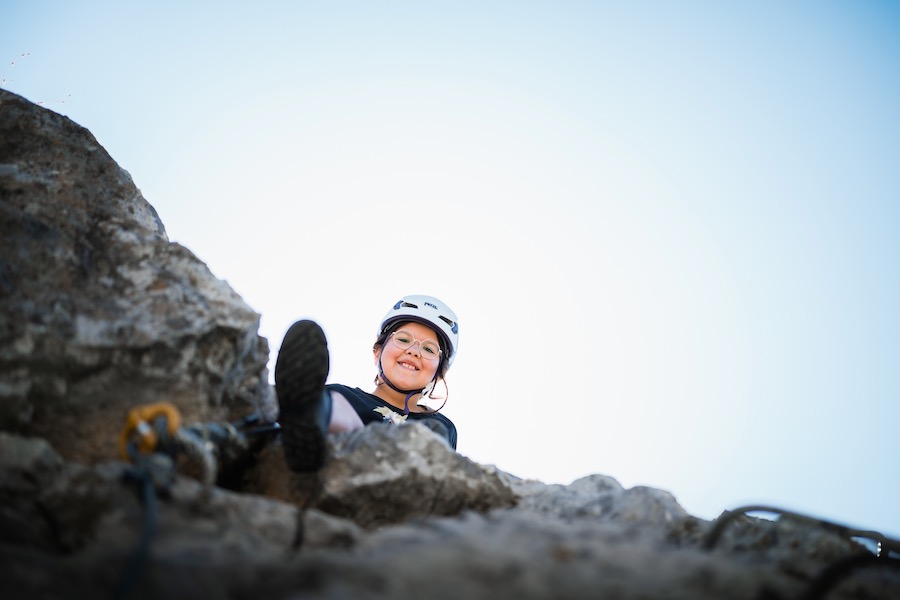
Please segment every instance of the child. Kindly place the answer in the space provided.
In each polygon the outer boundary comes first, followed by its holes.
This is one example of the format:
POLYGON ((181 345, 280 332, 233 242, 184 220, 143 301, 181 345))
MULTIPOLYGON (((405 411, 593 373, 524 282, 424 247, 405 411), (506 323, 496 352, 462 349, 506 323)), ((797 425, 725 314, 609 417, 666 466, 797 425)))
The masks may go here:
POLYGON ((324 332, 314 321, 303 320, 294 323, 284 337, 275 366, 275 384, 280 410, 279 419, 286 460, 291 469, 300 472, 314 471, 321 467, 326 457, 326 434, 354 430, 372 422, 388 421, 394 423, 410 419, 423 423, 445 438, 452 448, 456 449, 457 431, 450 419, 423 404, 424 398, 430 398, 436 384, 444 380, 446 373, 456 356, 458 347, 458 326, 456 316, 443 302, 431 296, 413 295, 399 300, 384 317, 373 347, 374 360, 377 370, 374 389, 371 393, 339 384, 324 385, 329 369, 329 356, 324 332))

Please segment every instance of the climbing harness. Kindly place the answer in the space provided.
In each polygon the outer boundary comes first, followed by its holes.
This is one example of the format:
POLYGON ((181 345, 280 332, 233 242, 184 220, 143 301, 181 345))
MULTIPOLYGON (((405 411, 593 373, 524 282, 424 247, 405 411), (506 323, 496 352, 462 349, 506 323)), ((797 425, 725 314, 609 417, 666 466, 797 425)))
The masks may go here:
POLYGON ((875 543, 876 549, 874 553, 868 552, 843 558, 828 565, 812 582, 802 600, 820 600, 841 581, 858 569, 872 567, 884 567, 892 569, 900 569, 900 541, 888 537, 876 531, 857 529, 811 516, 775 507, 760 505, 749 505, 725 512, 716 519, 704 542, 704 549, 712 550, 728 524, 743 515, 753 512, 765 512, 775 514, 797 521, 817 526, 851 540, 868 540, 875 543))

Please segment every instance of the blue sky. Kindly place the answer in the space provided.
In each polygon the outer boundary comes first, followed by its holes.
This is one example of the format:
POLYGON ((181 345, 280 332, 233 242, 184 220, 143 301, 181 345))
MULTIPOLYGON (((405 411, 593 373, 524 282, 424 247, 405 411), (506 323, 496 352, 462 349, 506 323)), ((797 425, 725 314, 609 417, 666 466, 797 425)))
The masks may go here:
POLYGON ((765 502, 900 536, 900 483, 896 443, 900 414, 900 116, 900 9, 891 2, 312 2, 204 3, 12 2, 0 8, 0 51, 6 88, 67 116, 93 133, 157 209, 172 239, 190 248, 261 314, 261 330, 275 353, 286 328, 297 318, 316 318, 325 328, 333 355, 330 380, 369 389, 374 372, 370 349, 380 317, 404 293, 429 293, 444 299, 461 317, 461 352, 449 376, 450 399, 444 411, 459 425, 459 452, 517 475, 560 484, 593 472, 668 490, 692 513, 705 519, 747 502, 765 502))

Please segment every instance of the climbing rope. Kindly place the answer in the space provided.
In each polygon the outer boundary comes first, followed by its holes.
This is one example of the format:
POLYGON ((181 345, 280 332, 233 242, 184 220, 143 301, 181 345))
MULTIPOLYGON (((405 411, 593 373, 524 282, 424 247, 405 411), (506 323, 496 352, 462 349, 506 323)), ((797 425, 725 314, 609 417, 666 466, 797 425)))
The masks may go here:
POLYGON ((171 456, 157 451, 158 447, 167 447, 180 422, 180 415, 174 406, 166 404, 136 407, 129 412, 120 440, 120 451, 132 464, 123 472, 123 480, 136 486, 139 499, 144 508, 144 515, 139 542, 128 561, 113 596, 114 600, 126 600, 142 579, 151 543, 155 534, 159 511, 156 497, 157 491, 168 491, 175 478, 175 462, 171 456))
POLYGON ((278 424, 261 424, 258 415, 251 415, 236 424, 226 423, 201 423, 183 427, 179 410, 171 403, 164 402, 137 406, 129 411, 119 439, 119 453, 131 465, 123 472, 123 481, 134 484, 144 511, 144 516, 139 542, 129 559, 113 598, 119 600, 128 598, 142 578, 159 517, 157 494, 168 494, 176 478, 180 459, 200 469, 199 480, 206 490, 214 485, 220 472, 220 463, 234 461, 249 449, 249 438, 279 432, 278 424))

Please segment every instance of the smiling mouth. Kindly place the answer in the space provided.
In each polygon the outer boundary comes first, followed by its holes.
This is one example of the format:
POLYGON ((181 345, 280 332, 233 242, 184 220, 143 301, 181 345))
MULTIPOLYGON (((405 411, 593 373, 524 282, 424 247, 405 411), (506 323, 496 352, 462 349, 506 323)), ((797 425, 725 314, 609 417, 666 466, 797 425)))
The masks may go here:
POLYGON ((403 362, 398 362, 397 364, 401 367, 407 370, 416 371, 419 369, 413 365, 409 363, 403 362))

